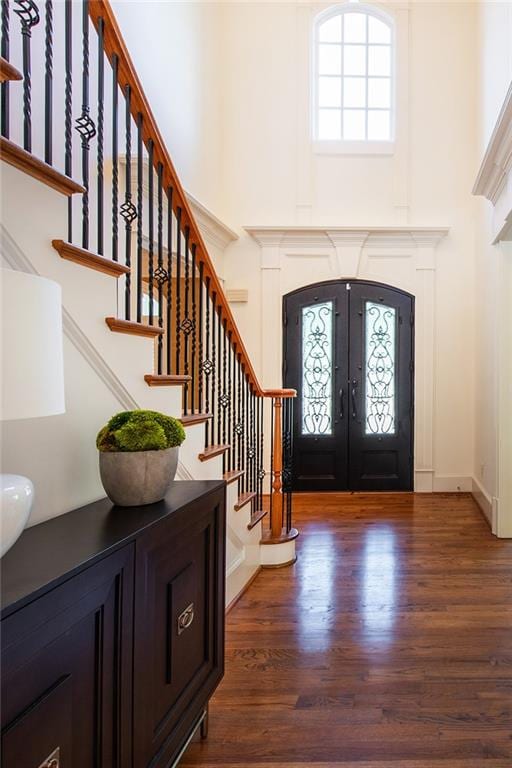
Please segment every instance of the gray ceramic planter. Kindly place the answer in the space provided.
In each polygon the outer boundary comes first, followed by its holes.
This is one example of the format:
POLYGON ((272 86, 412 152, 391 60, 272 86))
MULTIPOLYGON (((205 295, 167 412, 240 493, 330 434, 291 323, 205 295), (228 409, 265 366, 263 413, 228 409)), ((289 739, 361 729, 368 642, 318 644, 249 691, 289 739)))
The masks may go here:
POLYGON ((174 447, 159 451, 123 452, 99 452, 99 463, 101 480, 107 495, 114 504, 121 506, 139 506, 153 503, 163 499, 175 476, 177 468, 179 447, 174 447))

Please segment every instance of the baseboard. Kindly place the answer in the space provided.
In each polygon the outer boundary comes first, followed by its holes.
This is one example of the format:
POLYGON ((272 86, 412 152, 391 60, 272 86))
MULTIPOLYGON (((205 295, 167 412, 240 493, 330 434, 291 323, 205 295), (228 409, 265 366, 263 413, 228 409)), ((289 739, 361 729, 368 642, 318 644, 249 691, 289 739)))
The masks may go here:
MULTIPOLYGON (((254 566, 254 570, 252 573, 235 595, 235 596, 230 599, 226 607, 225 612, 226 616, 230 612, 235 605, 245 593, 257 577, 261 571, 263 567, 259 566, 254 566)), ((247 565, 248 572, 250 572, 249 568, 247 565)))
POLYGON ((473 488, 473 478, 469 476, 445 475, 434 475, 433 480, 433 492, 472 492, 473 488))
POLYGON ((474 499, 487 521, 492 531, 494 532, 495 525, 493 517, 493 503, 492 498, 483 487, 476 478, 472 478, 472 488, 471 492, 474 499))

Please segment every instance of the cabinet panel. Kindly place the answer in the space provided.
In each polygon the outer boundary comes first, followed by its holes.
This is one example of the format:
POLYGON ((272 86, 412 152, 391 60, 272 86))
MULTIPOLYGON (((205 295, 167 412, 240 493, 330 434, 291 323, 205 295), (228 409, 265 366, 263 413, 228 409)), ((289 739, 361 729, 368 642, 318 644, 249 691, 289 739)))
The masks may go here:
POLYGON ((134 745, 136 766, 166 766, 170 762, 223 674, 224 580, 224 489, 199 500, 137 541, 136 570, 134 698, 135 704, 134 745))
POLYGON ((133 593, 133 544, 88 568, 2 621, 2 768, 37 767, 56 750, 60 751, 61 765, 76 768, 128 768, 131 764, 131 636, 133 593))

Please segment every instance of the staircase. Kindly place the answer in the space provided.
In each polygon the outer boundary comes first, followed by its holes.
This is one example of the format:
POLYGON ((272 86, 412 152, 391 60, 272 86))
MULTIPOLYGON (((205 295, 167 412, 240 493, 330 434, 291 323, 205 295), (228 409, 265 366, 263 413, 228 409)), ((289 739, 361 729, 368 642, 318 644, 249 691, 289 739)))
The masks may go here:
POLYGON ((292 527, 291 456, 293 390, 264 390, 258 381, 222 287, 107 0, 36 3, 32 0, 2 1, 2 28, 0 70, 2 184, 4 188, 4 259, 11 268, 35 271, 62 284, 66 335, 86 357, 90 355, 127 408, 153 408, 179 417, 188 434, 180 452, 179 478, 225 479, 228 515, 227 605, 232 603, 261 567, 294 563, 296 530, 292 527), (35 199, 39 204, 24 212, 24 201, 35 199), (19 62, 9 54, 19 52, 19 62))

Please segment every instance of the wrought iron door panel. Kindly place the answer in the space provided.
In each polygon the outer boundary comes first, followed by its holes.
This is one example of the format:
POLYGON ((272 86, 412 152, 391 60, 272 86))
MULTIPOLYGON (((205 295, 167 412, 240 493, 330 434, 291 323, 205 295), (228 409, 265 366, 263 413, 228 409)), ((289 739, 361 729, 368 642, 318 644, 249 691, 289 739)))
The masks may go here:
POLYGON ((292 480, 294 490, 336 490, 347 485, 346 447, 347 443, 347 421, 343 412, 347 405, 346 381, 348 376, 348 326, 346 322, 348 304, 346 291, 340 291, 338 283, 326 283, 300 290, 285 297, 284 309, 285 329, 284 337, 285 385, 298 389, 298 397, 294 410, 292 480))
POLYGON ((298 401, 295 413, 292 481, 294 490, 408 490, 412 488, 413 348, 413 299, 409 294, 375 283, 360 281, 331 281, 295 291, 284 298, 284 384, 298 389, 298 401))

